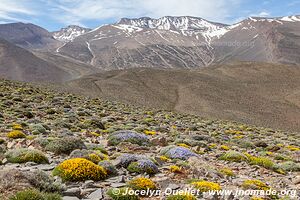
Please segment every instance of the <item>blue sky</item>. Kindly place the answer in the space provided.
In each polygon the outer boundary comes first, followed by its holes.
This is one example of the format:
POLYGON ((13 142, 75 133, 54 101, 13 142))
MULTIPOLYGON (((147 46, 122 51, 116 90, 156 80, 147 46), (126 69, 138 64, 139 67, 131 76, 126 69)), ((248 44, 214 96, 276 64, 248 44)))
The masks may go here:
POLYGON ((201 17, 213 21, 230 24, 237 22, 250 16, 254 16, 273 17, 291 15, 300 15, 300 0, 0 0, 0 23, 20 22, 19 21, 37 24, 51 31, 57 30, 68 25, 73 24, 93 28, 97 27, 101 25, 115 22, 124 17, 138 17, 147 16, 156 18, 167 15, 178 16, 187 15, 201 17))

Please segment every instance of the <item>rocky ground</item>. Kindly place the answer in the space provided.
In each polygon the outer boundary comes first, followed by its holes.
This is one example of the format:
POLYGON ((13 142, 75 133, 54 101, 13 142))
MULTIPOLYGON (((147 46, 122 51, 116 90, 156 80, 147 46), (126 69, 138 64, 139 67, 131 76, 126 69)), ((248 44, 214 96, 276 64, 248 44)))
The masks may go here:
POLYGON ((119 103, 65 93, 60 93, 22 83, 0 80, 0 187, 1 199, 30 199, 25 196, 36 196, 32 199, 51 200, 60 199, 71 200, 84 199, 88 200, 107 199, 220 199, 299 199, 300 179, 300 140, 299 133, 288 132, 246 125, 235 122, 205 119, 196 116, 180 114, 162 110, 153 110, 135 107, 119 103), (295 196, 270 195, 262 197, 255 196, 209 195, 206 191, 233 190, 246 190, 250 189, 267 190, 273 189, 277 191, 286 190, 298 192, 295 196), (140 196, 116 194, 127 188, 140 191, 148 189, 164 191, 168 188, 178 191, 188 188, 195 188, 201 192, 197 197, 186 193, 180 195, 140 196))

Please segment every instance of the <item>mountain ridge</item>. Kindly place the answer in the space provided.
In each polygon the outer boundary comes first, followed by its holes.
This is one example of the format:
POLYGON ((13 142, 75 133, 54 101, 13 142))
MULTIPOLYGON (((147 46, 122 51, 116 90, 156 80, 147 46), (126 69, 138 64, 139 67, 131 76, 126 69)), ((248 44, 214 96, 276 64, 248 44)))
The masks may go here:
POLYGON ((69 25, 68 27, 62 28, 58 31, 56 31, 52 32, 53 37, 57 40, 64 42, 68 42, 71 41, 77 37, 83 34, 92 30, 93 29, 81 27, 76 25, 69 25))

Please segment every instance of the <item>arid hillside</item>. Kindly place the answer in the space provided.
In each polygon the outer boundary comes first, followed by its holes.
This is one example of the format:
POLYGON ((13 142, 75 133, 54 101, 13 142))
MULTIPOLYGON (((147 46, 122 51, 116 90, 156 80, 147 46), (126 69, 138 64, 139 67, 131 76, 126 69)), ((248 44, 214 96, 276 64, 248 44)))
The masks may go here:
POLYGON ((115 100, 119 100, 127 103, 173 110, 207 117, 240 121, 250 123, 271 127, 285 129, 300 130, 300 66, 294 66, 244 62, 229 65, 213 66, 194 71, 184 70, 170 70, 148 69, 144 68, 112 71, 86 76, 80 79, 69 82, 68 84, 73 91, 89 95, 115 100))

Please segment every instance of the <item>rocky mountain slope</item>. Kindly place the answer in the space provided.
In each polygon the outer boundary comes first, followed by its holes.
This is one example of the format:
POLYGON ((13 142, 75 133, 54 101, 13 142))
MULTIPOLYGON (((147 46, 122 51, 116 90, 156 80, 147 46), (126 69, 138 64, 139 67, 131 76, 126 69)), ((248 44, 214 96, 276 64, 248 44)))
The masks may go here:
POLYGON ((153 19, 145 17, 136 19, 121 19, 117 24, 105 25, 78 37, 58 48, 57 52, 63 55, 71 57, 105 70, 130 68, 137 67, 174 68, 197 68, 217 63, 237 61, 256 61, 276 63, 280 63, 299 64, 299 38, 300 32, 299 28, 300 20, 300 16, 294 16, 279 18, 249 18, 239 23, 232 25, 226 25, 205 20, 201 18, 191 17, 172 17, 168 16, 157 19, 153 19))
POLYGON ((83 34, 92 30, 92 29, 80 27, 81 26, 71 25, 58 31, 56 31, 52 33, 54 38, 57 40, 64 42, 68 42, 71 41, 77 37, 83 34))
POLYGON ((31 198, 56 200, 69 199, 75 200, 130 199, 174 200, 179 199, 198 200, 217 199, 224 200, 230 198, 245 200, 262 198, 267 199, 299 199, 300 183, 300 161, 299 132, 286 132, 227 121, 203 119, 193 115, 185 115, 162 110, 153 110, 130 106, 120 103, 66 93, 58 93, 26 84, 0 80, 0 198, 4 200, 27 199, 31 198), (263 196, 255 195, 238 195, 233 192, 237 190, 275 190, 276 194, 263 196), (139 196, 123 194, 126 189, 137 191, 146 190, 161 190, 153 196, 139 196), (234 194, 209 195, 208 191, 229 190, 234 194), (167 187, 182 194, 176 195, 164 194, 167 187), (194 195, 182 192, 195 189, 194 195), (286 196, 280 191, 290 191, 286 196))
POLYGON ((57 50, 60 54, 72 57, 102 69, 117 69, 137 67, 183 68, 196 68, 209 65, 213 60, 212 50, 208 43, 212 38, 219 37, 226 25, 210 22, 200 18, 190 17, 164 17, 156 20, 148 18, 132 19, 123 19, 118 23, 97 28, 90 32, 76 38, 71 42, 67 43, 57 50))
POLYGON ((279 65, 260 63, 251 63, 243 62, 229 65, 222 65, 212 66, 198 70, 173 70, 151 69, 144 68, 140 69, 120 70, 105 72, 84 77, 70 82, 69 87, 75 88, 75 92, 116 100, 136 105, 157 107, 205 116, 239 121, 284 129, 300 130, 300 121, 298 120, 300 115, 300 87, 300 70, 299 66, 279 65))

